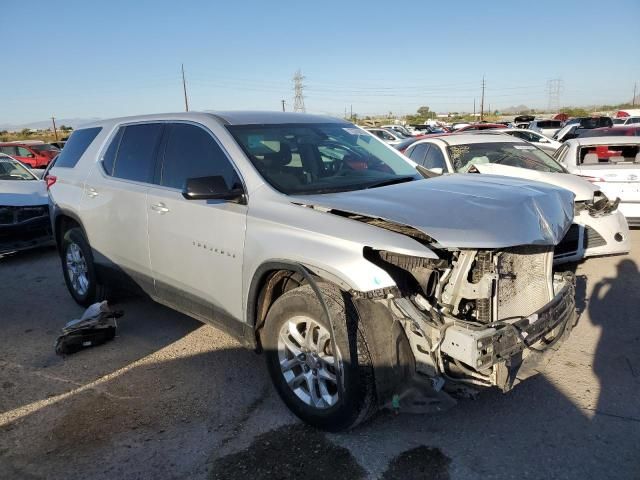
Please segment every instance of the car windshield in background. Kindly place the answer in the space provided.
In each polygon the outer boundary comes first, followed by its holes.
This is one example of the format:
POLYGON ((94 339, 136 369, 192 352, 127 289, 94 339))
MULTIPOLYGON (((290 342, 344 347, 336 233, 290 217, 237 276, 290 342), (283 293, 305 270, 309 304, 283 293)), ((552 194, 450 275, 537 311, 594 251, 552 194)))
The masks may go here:
POLYGON ((566 173, 565 169, 552 158, 532 145, 524 143, 491 142, 474 144, 457 145, 446 147, 456 172, 465 173, 474 165, 491 163, 546 172, 566 173))
POLYGON ((31 148, 36 151, 53 151, 58 152, 59 150, 58 148, 52 145, 48 144, 39 144, 35 145, 31 145, 31 148))
POLYGON ((276 189, 286 194, 313 194, 358 190, 423 179, 410 164, 368 133, 350 124, 280 124, 276 125, 231 125, 227 127, 261 175, 276 189))
POLYGON ((37 180, 37 178, 32 174, 24 167, 19 163, 9 158, 0 158, 0 180, 37 180))

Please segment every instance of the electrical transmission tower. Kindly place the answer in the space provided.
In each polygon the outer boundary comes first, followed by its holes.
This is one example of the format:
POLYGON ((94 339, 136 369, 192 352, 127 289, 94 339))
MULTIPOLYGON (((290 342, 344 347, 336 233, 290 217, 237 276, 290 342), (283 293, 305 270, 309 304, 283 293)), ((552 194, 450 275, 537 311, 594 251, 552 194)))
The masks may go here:
POLYGON ((299 69, 295 74, 293 78, 294 86, 294 107, 293 105, 294 112, 306 112, 304 101, 303 90, 304 86, 303 81, 305 77, 304 77, 299 69))
POLYGON ((548 112, 558 112, 560 108, 560 95, 563 89, 563 82, 561 78, 549 79, 547 83, 548 103, 548 112))

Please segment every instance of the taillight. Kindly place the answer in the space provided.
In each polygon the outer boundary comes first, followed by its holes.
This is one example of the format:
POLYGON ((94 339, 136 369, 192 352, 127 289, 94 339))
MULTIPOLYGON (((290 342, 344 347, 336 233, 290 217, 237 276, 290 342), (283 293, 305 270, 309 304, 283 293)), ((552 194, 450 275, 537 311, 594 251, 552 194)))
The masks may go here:
POLYGON ((592 183, 605 182, 605 179, 600 177, 586 176, 581 175, 580 177, 592 183))
POLYGON ((57 177, 52 175, 47 175, 45 178, 46 185, 47 189, 50 189, 51 186, 56 183, 57 179, 57 177))

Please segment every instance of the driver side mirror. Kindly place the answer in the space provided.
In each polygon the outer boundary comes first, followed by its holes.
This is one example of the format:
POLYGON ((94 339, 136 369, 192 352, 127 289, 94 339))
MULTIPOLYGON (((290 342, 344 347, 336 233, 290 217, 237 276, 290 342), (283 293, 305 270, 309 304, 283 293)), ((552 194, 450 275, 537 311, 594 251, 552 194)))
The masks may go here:
POLYGON ((245 193, 243 188, 236 183, 229 189, 223 176, 209 176, 202 177, 190 178, 186 180, 185 187, 182 193, 184 197, 189 200, 223 200, 238 203, 245 203, 245 193))
POLYGON ((548 143, 548 140, 545 138, 540 137, 537 141, 539 143, 548 143))
POLYGON ((437 168, 429 168, 428 170, 434 173, 439 175, 443 174, 443 168, 439 167, 435 167, 437 168))

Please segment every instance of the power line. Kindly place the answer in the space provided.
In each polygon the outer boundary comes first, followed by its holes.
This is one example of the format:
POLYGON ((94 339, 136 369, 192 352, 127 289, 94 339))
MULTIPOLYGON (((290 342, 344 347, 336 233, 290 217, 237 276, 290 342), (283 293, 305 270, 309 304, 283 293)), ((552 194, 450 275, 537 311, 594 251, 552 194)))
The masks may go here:
POLYGON ((306 110, 304 102, 303 90, 304 86, 303 81, 305 77, 304 77, 299 69, 295 74, 293 78, 294 84, 294 112, 305 112, 306 110))

